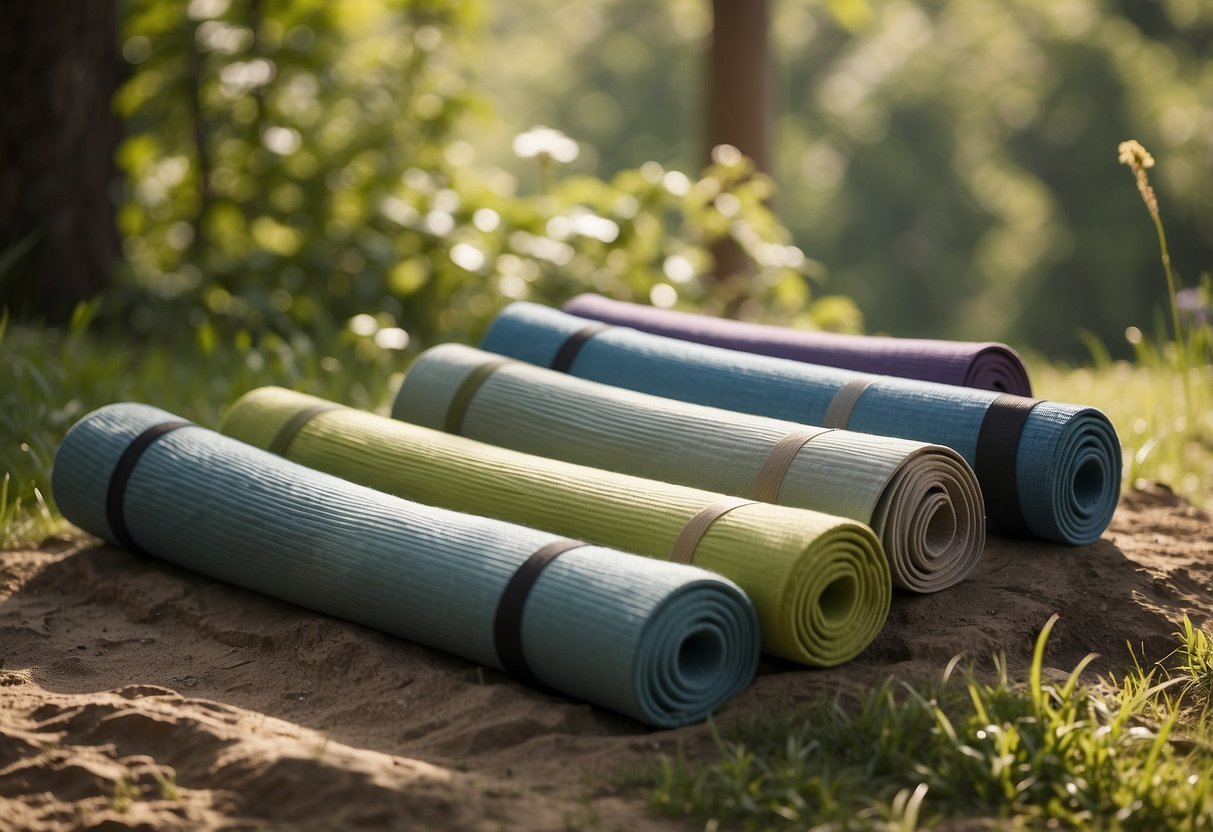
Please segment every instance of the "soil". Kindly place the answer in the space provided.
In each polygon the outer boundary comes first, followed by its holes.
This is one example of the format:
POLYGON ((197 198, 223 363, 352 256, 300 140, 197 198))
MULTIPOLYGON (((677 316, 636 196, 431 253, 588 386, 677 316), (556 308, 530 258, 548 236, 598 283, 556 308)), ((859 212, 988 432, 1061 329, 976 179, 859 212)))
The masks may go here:
MULTIPOLYGON (((652 815, 642 795, 617 789, 618 773, 682 746, 694 754, 711 748, 706 725, 659 732, 602 709, 522 687, 495 670, 90 541, 58 539, 31 551, 0 551, 0 828, 7 830, 114 829, 604 829, 684 829, 687 825, 652 815)), ((992 537, 982 561, 966 582, 934 596, 896 595, 886 628, 861 656, 839 668, 814 670, 765 659, 755 683, 717 715, 723 724, 777 705, 818 700, 892 676, 912 682, 937 677, 957 653, 984 667, 1001 651, 1013 673, 1026 667, 1038 631, 1053 612, 1060 614, 1045 660, 1063 673, 1092 651, 1101 654, 1088 673, 1120 675, 1137 660, 1156 661, 1171 651, 1184 613, 1200 626, 1213 615, 1213 524, 1208 516, 1156 484, 1125 495, 1109 531, 1095 544, 1077 548, 992 537)))

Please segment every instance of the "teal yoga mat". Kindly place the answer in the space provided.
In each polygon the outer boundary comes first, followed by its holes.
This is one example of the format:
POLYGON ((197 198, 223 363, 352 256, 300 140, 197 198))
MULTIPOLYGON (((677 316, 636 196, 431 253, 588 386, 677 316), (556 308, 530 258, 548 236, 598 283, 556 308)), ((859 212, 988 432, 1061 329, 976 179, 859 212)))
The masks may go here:
POLYGON ((393 406, 394 417, 519 451, 737 496, 845 517, 870 525, 882 542, 895 586, 917 592, 936 592, 962 581, 979 559, 985 544, 984 506, 974 472, 954 450, 925 443, 840 430, 810 429, 791 422, 696 405, 599 384, 457 344, 443 344, 426 351, 410 367, 393 406))
POLYGON ((104 539, 238 585, 448 651, 523 679, 615 710, 655 726, 670 727, 703 719, 751 682, 760 648, 755 610, 736 584, 699 568, 640 557, 495 520, 415 504, 303 467, 145 405, 118 403, 88 414, 69 431, 56 456, 51 484, 59 507, 69 521, 104 539))
POLYGON ((692 343, 593 322, 532 303, 513 303, 492 324, 481 345, 487 350, 603 383, 680 400, 794 421, 935 443, 956 449, 974 468, 983 491, 990 528, 999 533, 1040 538, 1073 544, 1086 544, 1098 539, 1110 521, 1120 496, 1121 452, 1117 435, 1106 415, 1093 408, 913 380, 870 375, 692 343))

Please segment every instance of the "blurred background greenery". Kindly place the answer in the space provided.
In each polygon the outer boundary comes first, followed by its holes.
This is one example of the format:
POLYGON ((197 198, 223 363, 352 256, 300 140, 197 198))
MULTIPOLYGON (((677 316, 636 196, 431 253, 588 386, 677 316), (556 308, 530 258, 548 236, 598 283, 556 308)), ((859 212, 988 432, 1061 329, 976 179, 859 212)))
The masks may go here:
MULTIPOLYGON (((499 305, 521 297, 554 303, 583 289, 776 321, 923 336, 1001 339, 1057 358, 1084 358, 1083 332, 1093 333, 1117 355, 1130 354, 1122 332, 1166 308, 1153 237, 1114 157, 1119 140, 1137 136, 1164 161, 1154 173, 1183 281, 1213 262, 1213 6, 1194 0, 1143 3, 1036 0, 867 3, 863 0, 779 0, 770 6, 775 108, 771 178, 750 177, 746 161, 729 156, 704 172, 704 58, 713 18, 709 0, 485 3, 481 0, 125 0, 115 6, 122 81, 112 102, 123 132, 116 152, 122 258, 101 314, 143 333, 179 332, 183 313, 202 336, 324 330, 365 312, 423 345, 440 338, 473 339, 499 305), (715 280, 710 246, 722 236, 734 236, 760 264, 749 282, 715 280), (539 123, 559 129, 576 142, 570 159, 516 152, 515 138, 539 123)), ((35 238, 4 239, 14 264, 0 274, 0 299, 23 310, 20 268, 36 269, 35 238)))
MULTIPOLYGON (((779 187, 775 207, 800 248, 829 270, 821 289, 854 297, 870 330, 907 335, 1003 339, 1054 357, 1084 358, 1080 329, 1095 333, 1119 355, 1129 355, 1123 332, 1130 325, 1152 326, 1152 310, 1165 310, 1166 292, 1158 266, 1156 240, 1116 161, 1115 147, 1124 138, 1137 137, 1161 160, 1153 176, 1173 243, 1172 255, 1190 287, 1213 262, 1213 6, 1196 0, 1098 2, 1094 0, 964 0, 909 2, 778 0, 773 3, 772 44, 777 67, 773 178, 779 187)), ((551 123, 594 147, 584 164, 609 171, 653 158, 689 170, 700 158, 702 96, 698 81, 711 20, 709 3, 696 1, 592 0, 561 6, 540 0, 491 5, 492 48, 485 50, 482 88, 497 104, 494 130, 467 134, 485 159, 508 166, 508 134, 533 122, 551 123)))

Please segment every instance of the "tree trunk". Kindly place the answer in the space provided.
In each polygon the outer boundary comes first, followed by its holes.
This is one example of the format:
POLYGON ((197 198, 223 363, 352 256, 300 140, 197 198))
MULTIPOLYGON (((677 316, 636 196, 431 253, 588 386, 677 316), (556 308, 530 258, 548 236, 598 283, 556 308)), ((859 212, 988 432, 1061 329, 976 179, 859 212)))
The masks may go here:
MULTIPOLYGON (((707 136, 708 152, 719 144, 730 144, 752 159, 760 171, 771 172, 770 138, 773 119, 773 67, 769 44, 770 0, 712 0, 713 23, 707 78, 707 136)), ((753 273, 753 263, 732 240, 726 239, 714 247, 717 280, 724 280, 734 276, 747 276, 753 273)))
POLYGON ((771 171, 770 140, 773 117, 773 69, 769 43, 770 0, 713 0, 713 24, 708 71, 707 133, 708 150, 720 144, 730 144, 755 161, 758 169, 767 173, 771 171))
POLYGON ((114 158, 120 127, 110 105, 120 77, 116 0, 48 0, 38 3, 0 2, 0 99, 4 107, 0 123, 0 302, 15 312, 63 321, 78 301, 91 297, 107 285, 121 253, 111 192, 117 176, 114 158))

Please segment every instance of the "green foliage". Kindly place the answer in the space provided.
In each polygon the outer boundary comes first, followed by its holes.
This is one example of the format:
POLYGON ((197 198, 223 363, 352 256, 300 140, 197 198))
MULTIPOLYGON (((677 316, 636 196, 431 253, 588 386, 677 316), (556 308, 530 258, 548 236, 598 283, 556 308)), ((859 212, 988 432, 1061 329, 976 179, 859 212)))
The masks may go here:
POLYGON ((475 56, 478 4, 470 0, 351 0, 333 5, 306 0, 193 0, 187 5, 130 0, 124 19, 124 53, 134 70, 115 101, 130 130, 117 158, 131 185, 119 217, 131 273, 125 301, 114 310, 131 316, 138 330, 161 337, 179 328, 185 314, 192 326, 211 326, 220 340, 237 331, 313 332, 365 313, 404 329, 420 344, 476 338, 499 307, 521 297, 554 303, 586 288, 670 304, 680 295, 712 309, 735 309, 750 297, 749 313, 852 330, 859 325, 855 307, 834 298, 813 309, 805 275, 812 267, 766 206, 774 189, 744 158, 726 149, 695 180, 651 162, 603 180, 583 172, 560 177, 558 155, 537 149, 525 163, 541 174, 538 191, 521 192, 516 178, 497 169, 475 167, 471 146, 452 137, 457 123, 479 104, 460 71, 475 56), (731 237, 758 262, 752 281, 713 281, 712 244, 731 237))
MULTIPOLYGON (((475 6, 467 0, 346 0, 338 4, 304 0, 192 0, 188 4, 128 0, 123 19, 124 54, 135 68, 114 101, 129 130, 117 158, 130 183, 119 221, 135 288, 160 301, 175 301, 167 311, 179 320, 184 306, 196 325, 208 317, 236 322, 253 331, 271 328, 282 332, 338 315, 397 310, 380 308, 388 273, 405 257, 432 257, 441 246, 435 235, 401 235, 383 207, 404 185, 403 178, 439 168, 449 127, 474 101, 453 65, 465 31, 475 28, 475 6)), ((137 326, 146 331, 166 328, 156 318, 165 311, 136 294, 137 326)))
POLYGON ((176 341, 170 348, 160 344, 140 344, 89 329, 97 304, 78 306, 68 330, 6 325, 0 317, 0 439, 0 548, 34 544, 63 528, 50 492, 50 475, 55 451, 70 425, 94 408, 116 401, 143 401, 211 427, 217 424, 222 409, 249 389, 273 383, 336 399, 367 410, 386 410, 406 362, 403 353, 391 346, 395 330, 370 317, 356 320, 357 328, 325 329, 312 336, 297 332, 288 338, 274 333, 239 331, 231 339, 218 339, 206 325, 194 331, 194 341, 176 341))
POLYGON ((1178 670, 1186 681, 1185 694, 1206 712, 1202 716, 1206 715, 1210 703, 1213 699, 1213 636, 1204 630, 1194 626, 1186 613, 1183 618, 1183 630, 1176 634, 1180 642, 1176 652, 1178 670))
MULTIPOLYGON (((1166 158, 1156 186, 1167 205, 1176 261, 1198 269, 1213 266, 1213 208, 1207 174, 1213 142, 1206 118, 1213 85, 1206 58, 1213 46, 1213 4, 1194 0, 1159 3, 1038 0, 874 3, 785 0, 771 3, 776 70, 775 179, 779 186, 778 213, 800 247, 831 270, 825 289, 854 297, 871 330, 930 337, 1005 338, 1056 357, 1085 358, 1075 330, 1091 329, 1121 357, 1129 355, 1118 334, 1166 298, 1150 274, 1155 242, 1106 147, 1133 134, 1166 158)), ((702 82, 711 11, 707 0, 594 0, 557 7, 546 0, 518 0, 489 7, 495 45, 473 65, 506 124, 466 127, 469 142, 503 166, 502 137, 539 120, 583 137, 602 170, 611 171, 651 158, 686 168, 702 158, 702 82)))
POLYGON ((1044 651, 1055 617, 1045 624, 1036 645, 1026 685, 1011 682, 1004 662, 998 662, 994 681, 984 681, 972 670, 959 682, 952 679, 954 662, 938 685, 918 688, 886 682, 848 702, 841 698, 797 711, 778 709, 731 728, 726 736, 717 736, 717 758, 703 761, 668 759, 650 781, 652 802, 665 813, 749 828, 910 829, 951 817, 984 817, 1026 826, 1049 822, 1050 827, 1129 829, 1198 829, 1213 823, 1213 757, 1207 752, 1207 724, 1181 725, 1177 700, 1166 693, 1180 678, 1155 684, 1150 673, 1139 671, 1117 689, 1084 685, 1079 679, 1092 655, 1059 682, 1045 681, 1044 651), (1183 730, 1196 731, 1205 746, 1180 740, 1183 730), (1161 720, 1146 716, 1161 709, 1161 720))

